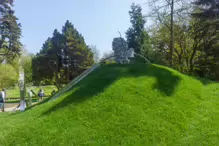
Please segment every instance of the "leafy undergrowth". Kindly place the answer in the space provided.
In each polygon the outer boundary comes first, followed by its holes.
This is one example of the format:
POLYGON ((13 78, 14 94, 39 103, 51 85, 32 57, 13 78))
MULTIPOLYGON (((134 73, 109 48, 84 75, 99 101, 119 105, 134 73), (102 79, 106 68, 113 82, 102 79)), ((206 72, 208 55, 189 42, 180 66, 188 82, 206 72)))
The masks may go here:
POLYGON ((204 84, 198 80, 181 74, 174 70, 165 67, 154 65, 136 65, 111 65, 103 66, 94 72, 82 81, 74 88, 70 90, 56 100, 43 103, 24 112, 11 114, 0 114, 0 121, 2 121, 0 125, 0 145, 219 145, 219 99, 219 84, 214 83, 204 84))

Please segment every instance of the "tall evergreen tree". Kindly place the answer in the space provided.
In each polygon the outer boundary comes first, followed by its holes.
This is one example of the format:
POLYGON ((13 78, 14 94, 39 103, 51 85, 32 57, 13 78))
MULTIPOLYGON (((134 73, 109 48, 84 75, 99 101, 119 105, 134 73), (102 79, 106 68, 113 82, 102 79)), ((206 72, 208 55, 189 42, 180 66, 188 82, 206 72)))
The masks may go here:
POLYGON ((194 13, 192 14, 195 16, 201 18, 207 19, 211 19, 214 18, 212 19, 218 18, 219 12, 219 1, 217 0, 196 0, 194 3, 196 7, 196 9, 199 9, 194 13))
POLYGON ((70 78, 72 78, 76 76, 85 69, 89 66, 93 64, 93 55, 90 48, 87 46, 82 35, 79 33, 69 21, 67 21, 63 27, 62 32, 65 42, 65 51, 64 53, 70 57, 69 63, 70 73, 69 71, 70 78))
POLYGON ((218 47, 219 41, 218 43, 219 35, 219 18, 218 20, 219 12, 219 2, 214 0, 196 0, 194 3, 195 8, 193 14, 193 19, 198 22, 199 27, 195 27, 195 33, 199 32, 203 32, 201 36, 199 36, 200 40, 200 44, 198 48, 200 55, 195 65, 198 70, 195 70, 198 75, 200 76, 209 78, 215 80, 219 80, 219 69, 218 71, 219 65, 219 51, 218 47))
POLYGON ((142 9, 139 5, 135 5, 134 2, 131 6, 131 10, 129 12, 130 17, 130 21, 132 25, 128 30, 126 33, 127 40, 128 46, 129 48, 133 48, 137 54, 141 52, 141 44, 142 46, 141 38, 142 34, 144 31, 144 26, 146 22, 145 21, 142 14, 142 9))
POLYGON ((13 4, 13 0, 1 0, 0 3, 0 49, 1 53, 6 54, 7 56, 8 61, 9 61, 15 57, 15 56, 20 55, 21 47, 20 39, 21 33, 21 24, 20 24, 16 21, 18 20, 16 16, 15 17, 14 12, 12 9, 13 4))
POLYGON ((139 5, 135 5, 134 2, 131 6, 131 10, 129 12, 131 21, 130 19, 130 21, 132 25, 128 30, 126 33, 127 40, 128 46, 129 48, 133 48, 137 54, 138 53, 139 53, 145 56, 145 57, 149 57, 149 53, 151 48, 150 40, 149 36, 144 27, 146 22, 142 14, 142 9, 139 5))
POLYGON ((65 84, 71 80, 82 72, 87 68, 93 64, 93 55, 90 49, 86 44, 83 38, 83 37, 74 27, 68 20, 63 27, 62 32, 62 33, 58 32, 58 30, 54 30, 53 37, 47 39, 42 48, 35 58, 33 60, 33 80, 37 81, 38 80, 54 80, 55 85, 60 89, 62 84, 65 84))

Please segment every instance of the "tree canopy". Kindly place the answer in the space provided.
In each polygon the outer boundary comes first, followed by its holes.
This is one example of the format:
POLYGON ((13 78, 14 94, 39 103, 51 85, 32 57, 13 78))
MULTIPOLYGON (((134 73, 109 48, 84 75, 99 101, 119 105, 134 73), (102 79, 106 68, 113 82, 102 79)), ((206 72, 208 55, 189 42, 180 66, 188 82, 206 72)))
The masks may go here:
MULTIPOLYGON (((151 42, 150 37, 148 33, 145 28, 146 20, 142 13, 142 9, 140 5, 136 5, 134 2, 131 6, 131 10, 129 11, 131 26, 127 31, 126 33, 126 37, 128 46, 128 48, 133 48, 135 52, 136 53, 140 54, 147 58, 151 58, 152 52, 151 42)), ((143 60, 140 58, 138 58, 137 55, 135 60, 138 61, 143 60)))
POLYGON ((83 37, 69 21, 66 22, 62 29, 62 33, 55 29, 52 37, 47 39, 43 45, 40 51, 33 60, 33 79, 35 82, 39 81, 52 80, 57 87, 61 89, 61 85, 67 83, 93 64, 94 62, 93 58, 93 54, 90 49, 86 44, 83 37))
POLYGON ((139 5, 135 5, 134 2, 131 6, 131 10, 129 12, 130 17, 130 21, 132 25, 128 30, 127 29, 126 35, 128 46, 129 48, 133 48, 134 49, 136 53, 141 53, 142 42, 144 38, 142 36, 144 32, 145 31, 144 26, 146 22, 143 17, 142 13, 142 9, 139 5))
POLYGON ((16 70, 12 65, 8 64, 0 64, 0 88, 6 88, 10 87, 15 86, 16 82, 17 84, 18 78, 18 72, 16 72, 16 70))
MULTIPOLYGON (((18 55, 20 55, 21 45, 20 39, 21 33, 21 24, 17 22, 18 20, 18 18, 14 15, 14 11, 12 9, 13 4, 13 0, 1 0, 0 3, 0 54, 5 54, 8 61, 8 62, 18 55)), ((2 61, 1 59, 0 61, 2 61)))
POLYGON ((157 3, 160 1, 158 0, 153 1, 153 6, 150 2, 151 12, 153 14, 157 14, 150 16, 155 20, 153 25, 150 30, 150 35, 152 46, 153 52, 151 56, 155 63, 163 64, 174 68, 182 72, 214 80, 219 80, 219 55, 218 28, 219 24, 218 17, 219 8, 217 2, 212 0, 198 0, 186 2, 182 0, 178 1, 172 1, 175 3, 169 3, 173 0, 168 0, 167 6, 162 3, 157 3), (174 9, 170 10, 169 6, 174 4, 174 9), (170 14, 173 14, 173 22, 170 18, 170 14), (174 44, 171 48, 170 42, 174 44), (170 37, 170 34, 174 36, 170 37), (170 54, 173 56, 170 58, 170 54))

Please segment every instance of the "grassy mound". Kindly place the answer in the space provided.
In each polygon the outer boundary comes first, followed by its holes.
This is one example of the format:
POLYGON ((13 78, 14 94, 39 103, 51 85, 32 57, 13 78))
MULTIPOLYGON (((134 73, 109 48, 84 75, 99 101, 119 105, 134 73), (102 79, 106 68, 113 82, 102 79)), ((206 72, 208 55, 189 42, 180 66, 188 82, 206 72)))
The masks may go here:
POLYGON ((70 90, 56 100, 39 105, 22 113, 6 114, 0 114, 0 128, 1 132, 0 137, 0 145, 178 145, 219 145, 219 102, 218 98, 219 94, 219 84, 214 83, 208 84, 204 84, 200 81, 187 76, 183 75, 176 71, 165 67, 154 65, 109 65, 102 67, 94 72, 82 81, 74 88, 70 90))

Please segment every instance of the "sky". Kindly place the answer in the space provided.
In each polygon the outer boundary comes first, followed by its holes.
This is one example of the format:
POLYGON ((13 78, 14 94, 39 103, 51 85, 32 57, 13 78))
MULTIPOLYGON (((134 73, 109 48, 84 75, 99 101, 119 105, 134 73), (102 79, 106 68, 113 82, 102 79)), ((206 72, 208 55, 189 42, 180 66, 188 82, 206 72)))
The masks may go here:
POLYGON ((39 52, 43 44, 47 38, 52 36, 54 29, 61 31, 63 25, 65 24, 66 20, 69 20, 79 32, 83 35, 87 45, 95 45, 102 55, 105 52, 111 52, 113 38, 119 36, 118 31, 121 32, 123 37, 125 37, 125 31, 131 26, 130 22, 130 18, 128 12, 132 3, 141 4, 143 9, 143 13, 145 13, 146 4, 147 0, 15 0, 14 6, 15 14, 18 18, 22 26, 22 35, 21 42, 29 52, 34 53, 39 52))

